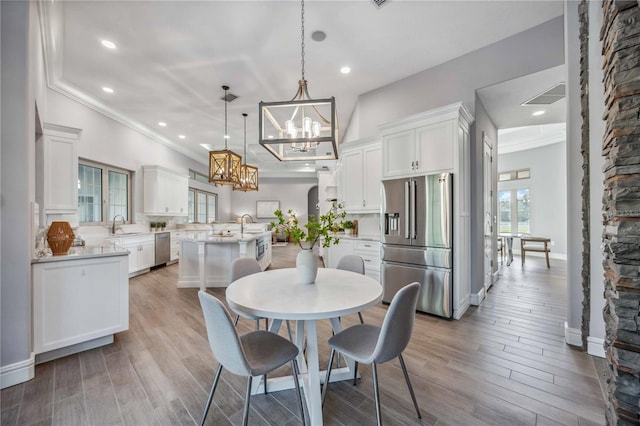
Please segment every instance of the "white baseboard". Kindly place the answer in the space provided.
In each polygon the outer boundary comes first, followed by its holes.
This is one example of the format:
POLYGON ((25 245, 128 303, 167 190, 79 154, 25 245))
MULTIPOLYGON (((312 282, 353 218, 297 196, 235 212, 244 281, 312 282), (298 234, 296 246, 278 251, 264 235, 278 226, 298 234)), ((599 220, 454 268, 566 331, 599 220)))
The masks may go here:
POLYGON ((604 348, 604 339, 588 336, 587 339, 587 352, 589 355, 596 356, 603 358, 607 357, 606 356, 604 348))
POLYGON ((2 389, 25 382, 34 378, 35 368, 35 353, 31 352, 30 358, 16 363, 0 367, 0 388, 2 389))
POLYGON ((568 324, 565 320, 564 326, 565 342, 570 345, 577 346, 582 346, 582 335, 580 329, 570 328, 569 329, 568 324))
POLYGON ((485 297, 485 289, 483 288, 476 294, 471 294, 470 299, 470 304, 475 306, 479 306, 481 304, 485 297))
POLYGON ((470 305, 470 296, 466 295, 459 303, 457 307, 454 307, 454 309, 453 318, 457 320, 461 318, 468 309, 470 305))

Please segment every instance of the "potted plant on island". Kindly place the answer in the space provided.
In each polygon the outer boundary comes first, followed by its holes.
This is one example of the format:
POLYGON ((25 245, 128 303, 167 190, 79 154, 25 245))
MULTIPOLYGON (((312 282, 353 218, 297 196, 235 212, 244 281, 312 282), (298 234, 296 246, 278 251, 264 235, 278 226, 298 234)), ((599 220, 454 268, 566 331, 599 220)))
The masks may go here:
POLYGON ((155 232, 156 230, 156 226, 157 226, 156 222, 150 222, 150 230, 151 232, 155 232))
POLYGON ((287 218, 281 210, 274 211, 274 215, 278 220, 271 223, 272 228, 281 230, 286 234, 288 239, 292 239, 296 244, 300 246, 301 250, 296 259, 296 265, 298 277, 298 282, 309 284, 314 282, 317 274, 317 257, 312 250, 316 243, 320 240, 323 247, 328 247, 333 244, 337 244, 340 240, 334 235, 340 229, 340 223, 346 214, 343 208, 342 204, 333 203, 331 209, 325 214, 319 216, 309 215, 309 221, 301 227, 296 213, 291 209, 287 211, 287 218))

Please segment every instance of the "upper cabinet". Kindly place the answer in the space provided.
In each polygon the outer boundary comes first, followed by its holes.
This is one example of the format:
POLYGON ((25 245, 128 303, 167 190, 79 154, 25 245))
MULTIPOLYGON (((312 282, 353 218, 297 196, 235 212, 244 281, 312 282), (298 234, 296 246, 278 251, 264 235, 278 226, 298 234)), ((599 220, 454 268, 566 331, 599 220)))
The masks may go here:
POLYGON ((187 216, 188 212, 188 175, 179 173, 160 166, 143 166, 144 180, 144 213, 150 215, 179 216, 187 216))
POLYGON ((76 214, 78 207, 78 168, 77 145, 80 138, 81 130, 47 123, 43 123, 43 136, 37 140, 37 166, 42 172, 42 179, 38 179, 36 186, 37 197, 43 204, 43 210, 45 214, 76 214))
POLYGON ((379 139, 367 139, 343 145, 341 156, 341 191, 345 210, 349 213, 366 213, 379 212, 380 206, 380 185, 382 173, 382 160, 381 143, 379 139))
POLYGON ((457 129, 461 117, 466 126, 473 120, 463 108, 460 113, 450 106, 413 116, 380 126, 383 136, 383 179, 452 171, 457 168, 455 162, 459 139, 457 129))

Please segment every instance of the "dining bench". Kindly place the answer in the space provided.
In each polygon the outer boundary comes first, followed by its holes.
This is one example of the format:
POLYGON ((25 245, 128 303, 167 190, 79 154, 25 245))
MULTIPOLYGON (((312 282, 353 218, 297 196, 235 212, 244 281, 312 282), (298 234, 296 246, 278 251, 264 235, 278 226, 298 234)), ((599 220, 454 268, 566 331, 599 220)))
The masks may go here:
POLYGON ((547 268, 550 268, 549 257, 551 238, 542 237, 522 236, 520 237, 521 247, 521 252, 522 266, 524 266, 525 260, 525 252, 543 252, 545 253, 547 268))

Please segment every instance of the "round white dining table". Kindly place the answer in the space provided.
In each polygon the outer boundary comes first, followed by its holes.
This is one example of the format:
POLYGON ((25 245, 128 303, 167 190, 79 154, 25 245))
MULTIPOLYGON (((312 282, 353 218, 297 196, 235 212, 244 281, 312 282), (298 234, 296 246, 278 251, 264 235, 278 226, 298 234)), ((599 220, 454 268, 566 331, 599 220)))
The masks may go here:
MULTIPOLYGON (((287 268, 267 271, 246 276, 231 283, 226 290, 226 297, 229 307, 235 311, 272 319, 270 330, 278 332, 282 320, 296 320, 296 344, 300 350, 299 360, 309 417, 312 425, 322 425, 322 410, 320 384, 324 377, 319 368, 316 320, 330 319, 335 334, 342 329, 338 317, 359 312, 380 302, 382 295, 382 288, 379 282, 362 274, 329 268, 320 268, 315 282, 311 284, 297 284, 296 268, 287 268), (302 350, 306 341, 306 361, 302 350)), ((332 370, 331 381, 344 380, 353 378, 354 361, 347 359, 346 367, 332 370)), ((268 390, 273 391, 293 388, 293 380, 289 377, 269 379, 268 390)), ((252 390, 254 394, 264 389, 264 384, 259 380, 255 380, 256 384, 252 390)))

